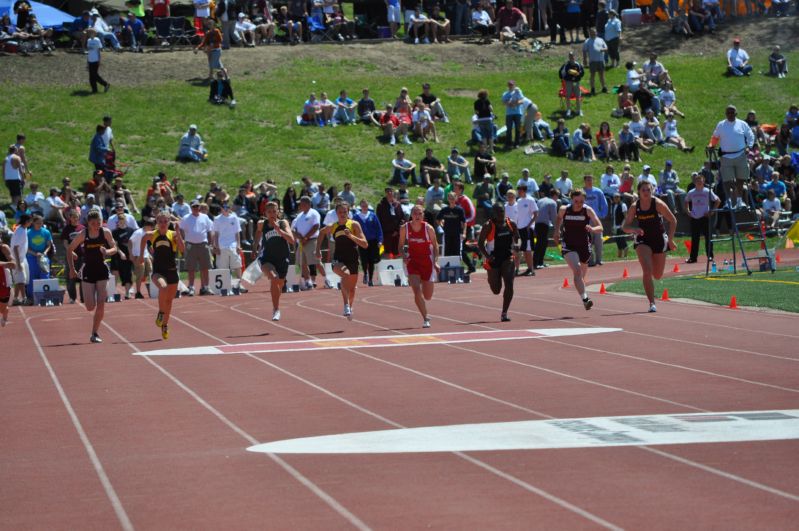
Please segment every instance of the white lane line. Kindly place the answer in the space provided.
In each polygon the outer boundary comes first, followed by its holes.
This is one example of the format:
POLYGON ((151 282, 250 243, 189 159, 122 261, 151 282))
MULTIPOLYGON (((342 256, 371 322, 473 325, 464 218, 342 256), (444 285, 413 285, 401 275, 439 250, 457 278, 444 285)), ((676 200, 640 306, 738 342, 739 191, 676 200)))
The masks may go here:
MULTIPOLYGON (((701 470, 714 473, 714 474, 769 493, 793 500, 796 495, 775 488, 731 473, 666 452, 645 446, 636 446, 636 448, 660 455, 667 454, 674 457, 674 460, 701 470)), ((418 312, 400 307, 386 305, 368 301, 369 297, 365 297, 361 300, 371 305, 381 306, 410 313, 417 314, 418 312)), ((451 348, 471 351, 482 356, 495 357, 495 356, 456 345, 451 348)), ((430 314, 434 317, 453 322, 463 324, 469 324, 464 321, 443 316, 437 316, 430 314)), ((710 413, 710 410, 688 405, 684 405, 684 407, 703 412, 710 413)), ((495 329, 497 328, 479 324, 474 326, 490 329, 495 329)), ((541 415, 547 418, 554 419, 555 417, 548 415, 541 415)), ((380 326, 373 323, 361 322, 374 326, 380 326)), ((449 301, 449 299, 439 298, 437 300, 449 301)), ((657 400, 666 401, 655 397, 651 397, 657 400)), ((587 380, 588 384, 594 382, 587 380)))
MULTIPOLYGON (((566 500, 561 498, 479 460, 461 452, 451 452, 456 456, 520 487, 607 529, 618 531, 622 528, 566 500)), ((251 357, 292 377, 357 410, 396 428, 404 428, 405 426, 346 399, 325 388, 305 379, 256 356, 251 357)), ((298 333, 309 338, 318 339, 317 337, 272 321, 238 310, 235 305, 228 307, 208 299, 210 303, 221 306, 251 318, 291 332, 298 333)), ((540 416, 541 414, 527 408, 484 395, 484 398, 498 401, 510 407, 526 411, 540 416)), ((217 340, 212 334, 198 328, 174 315, 171 318, 178 320, 202 334, 217 340)), ((344 350, 361 355, 356 349, 348 348, 344 350)), ((469 390, 461 387, 462 390, 476 394, 483 394, 476 391, 469 390)), ((438 380, 442 383, 457 386, 442 380, 438 380)), ((424 375, 429 378, 438 379, 429 375, 424 375)))
MULTIPOLYGON (((544 341, 586 350, 603 353, 605 354, 668 367, 706 375, 769 388, 795 393, 799 393, 799 389, 791 388, 759 381, 747 379, 725 374, 689 367, 684 365, 676 364, 628 354, 591 347, 583 346, 547 338, 540 338, 544 341)), ((668 338, 624 330, 624 332, 649 338, 653 337, 669 341, 673 338, 668 338)), ((512 313, 535 317, 546 317, 541 315, 515 310, 511 310, 512 313)), ((461 301, 460 304, 482 308, 484 307, 473 303, 461 301)), ((698 343, 693 343, 702 346, 715 348, 715 346, 698 343)), ((597 325, 581 325, 591 327, 597 325)), ((569 322, 565 320, 560 320, 563 322, 569 322)), ((492 327, 487 327, 490 329, 496 329, 492 327)), ((571 323, 573 327, 575 323, 571 323)))
POLYGON ((110 502, 122 529, 126 531, 132 531, 134 527, 111 482, 107 474, 64 389, 33 329, 30 320, 37 316, 27 317, 24 309, 20 306, 20 311, 25 321, 26 326, 42 361, 45 366, 63 404, 91 462, 94 469, 110 502))
MULTIPOLYGON (((364 531, 371 529, 366 524, 330 495, 282 458, 274 454, 269 453, 265 454, 297 481, 308 489, 357 529, 364 531)), ((237 425, 166 369, 147 356, 141 356, 180 388, 192 397, 199 404, 236 433, 251 444, 258 444, 258 440, 237 425)), ((140 352, 140 349, 130 342, 114 328, 105 321, 103 323, 110 331, 131 348, 135 352, 140 352)))

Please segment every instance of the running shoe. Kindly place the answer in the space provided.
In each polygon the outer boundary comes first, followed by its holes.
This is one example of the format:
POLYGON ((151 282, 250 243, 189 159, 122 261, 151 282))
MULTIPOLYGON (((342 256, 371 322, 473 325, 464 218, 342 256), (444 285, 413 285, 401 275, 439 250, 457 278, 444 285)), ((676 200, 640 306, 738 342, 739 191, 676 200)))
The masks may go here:
POLYGON ((535 272, 529 268, 520 276, 535 276, 535 272))
POLYGON ((168 340, 169 338, 169 334, 168 325, 165 324, 161 326, 161 331, 162 339, 164 340, 168 340))
POLYGON ((326 278, 325 281, 324 286, 325 284, 325 289, 333 289, 334 287, 331 281, 326 278))
POLYGON ((589 298, 587 297, 583 299, 583 303, 586 310, 590 310, 593 306, 593 301, 589 298))
POLYGON ((206 287, 201 287, 199 294, 200 296, 204 296, 211 295, 211 291, 206 287))
POLYGON ((98 334, 94 333, 90 338, 90 342, 95 343, 102 343, 103 341, 99 336, 98 334))
POLYGON ((155 323, 157 327, 161 327, 163 323, 163 316, 164 316, 163 312, 158 312, 155 322, 155 323))
POLYGON ((347 319, 351 321, 352 319, 352 310, 350 306, 351 305, 345 304, 343 314, 347 319))
POLYGON ((187 296, 192 297, 195 295, 195 291, 194 287, 190 287, 187 293, 185 293, 187 296))
POLYGON ((274 310, 272 317, 272 321, 279 321, 281 317, 281 313, 279 309, 278 310, 274 310))
POLYGON ((501 316, 501 322, 510 322, 511 320, 506 313, 502 313, 501 316))
POLYGON ((427 318, 426 317, 423 321, 423 328, 430 328, 431 326, 430 320, 427 318))
POLYGON ((651 313, 655 313, 657 310, 655 303, 651 303, 648 312, 651 313))

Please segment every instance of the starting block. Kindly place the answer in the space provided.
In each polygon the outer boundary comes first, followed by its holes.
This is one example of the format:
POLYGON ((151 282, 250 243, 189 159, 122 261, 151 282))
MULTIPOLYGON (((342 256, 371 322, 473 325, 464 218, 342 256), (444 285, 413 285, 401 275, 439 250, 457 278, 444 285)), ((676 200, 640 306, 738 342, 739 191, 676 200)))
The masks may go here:
POLYGON ((209 289, 213 295, 227 295, 228 293, 232 293, 232 281, 230 269, 213 269, 209 271, 209 278, 210 282, 209 289))
POLYGON ((65 291, 61 289, 57 279, 39 279, 33 281, 33 288, 34 304, 42 306, 50 306, 63 304, 63 299, 65 291))

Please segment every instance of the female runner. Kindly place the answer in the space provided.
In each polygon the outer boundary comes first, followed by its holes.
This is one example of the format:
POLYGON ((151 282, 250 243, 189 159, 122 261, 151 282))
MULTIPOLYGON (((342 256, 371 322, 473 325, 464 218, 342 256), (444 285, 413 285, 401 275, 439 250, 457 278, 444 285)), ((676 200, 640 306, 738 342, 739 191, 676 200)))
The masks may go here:
POLYGON ((286 278, 289 266, 291 252, 289 246, 294 244, 295 240, 287 220, 278 220, 278 205, 274 202, 268 202, 265 208, 266 219, 258 221, 253 250, 254 256, 258 256, 263 274, 270 282, 270 291, 273 307, 272 321, 279 321, 281 316, 279 308, 279 301, 286 278))
POLYGON ((359 254, 358 247, 367 248, 368 244, 359 223, 348 218, 349 204, 343 201, 336 208, 337 221, 321 229, 317 239, 316 256, 321 265, 321 245, 330 234, 335 240, 335 247, 332 264, 334 272, 341 277, 341 291, 344 304, 344 310, 343 314, 348 320, 352 320, 352 306, 354 302, 357 285, 359 254))
POLYGON ((148 241, 151 245, 152 275, 152 281, 159 291, 158 300, 159 310, 155 322, 157 327, 161 327, 161 333, 164 340, 169 338, 168 324, 171 312, 172 304, 177 292, 179 277, 176 262, 177 251, 185 252, 185 245, 179 229, 179 222, 174 221, 174 230, 169 230, 170 218, 169 212, 163 211, 156 215, 156 230, 145 232, 140 243, 139 261, 143 262, 144 251, 148 241))
POLYGON ((11 294, 12 279, 11 272, 17 265, 13 260, 10 247, 0 240, 0 327, 6 327, 8 316, 8 304, 11 294))
POLYGON ((653 186, 647 181, 641 181, 637 186, 639 198, 628 210, 622 229, 626 233, 635 235, 634 245, 642 270, 643 275, 642 282, 650 305, 649 312, 656 312, 654 293, 654 279, 662 279, 666 258, 666 252, 675 250, 674 235, 677 223, 676 219, 666 203, 653 195, 653 186), (664 227, 664 218, 668 225, 668 233, 664 227), (632 225, 635 219, 637 223, 637 228, 632 225))
POLYGON ((485 260, 484 266, 487 271, 487 278, 491 290, 496 296, 500 293, 504 281, 503 303, 501 317, 502 322, 511 321, 507 314, 514 294, 515 262, 515 254, 520 250, 520 234, 515 224, 505 216, 505 207, 500 204, 493 204, 491 211, 491 218, 482 228, 478 238, 478 247, 485 260))
POLYGON ((66 255, 71 278, 78 278, 78 273, 74 266, 75 250, 81 245, 83 252, 83 264, 80 278, 84 304, 87 311, 94 311, 92 334, 89 340, 93 343, 101 343, 102 339, 97 334, 104 315, 104 307, 107 297, 107 281, 109 277, 109 269, 105 261, 106 257, 112 256, 118 252, 117 248, 110 230, 101 226, 102 217, 99 211, 91 210, 87 217, 87 227, 73 239, 67 250, 66 255))
POLYGON ((411 210, 410 221, 405 224, 405 230, 400 229, 399 238, 399 248, 403 250, 405 264, 408 277, 408 282, 414 294, 415 303, 423 318, 423 328, 431 327, 425 301, 431 300, 434 292, 434 286, 440 270, 438 263, 438 245, 434 228, 424 220, 424 207, 416 204, 411 210))
POLYGON ((567 206, 560 206, 554 232, 554 241, 556 246, 562 243, 561 252, 564 259, 571 269, 573 273, 574 286, 581 298, 586 310, 590 310, 594 303, 586 294, 585 283, 591 251, 592 233, 602 233, 602 226, 594 210, 589 206, 585 205, 585 196, 583 190, 577 189, 570 192, 571 204, 567 206))

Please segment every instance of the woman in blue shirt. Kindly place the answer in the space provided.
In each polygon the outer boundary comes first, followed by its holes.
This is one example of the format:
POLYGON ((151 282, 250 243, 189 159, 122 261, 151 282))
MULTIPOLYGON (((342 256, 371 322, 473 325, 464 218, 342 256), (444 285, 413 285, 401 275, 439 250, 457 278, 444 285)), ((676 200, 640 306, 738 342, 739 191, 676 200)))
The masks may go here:
POLYGON ((28 242, 28 250, 26 258, 28 263, 30 273, 28 283, 26 287, 27 297, 33 299, 33 281, 39 279, 49 279, 50 262, 47 256, 52 248, 53 242, 52 236, 49 230, 44 226, 44 222, 42 216, 34 214, 32 226, 27 230, 28 242))
POLYGON ((380 249, 383 239, 383 234, 381 225, 374 211, 369 209, 369 203, 364 199, 360 203, 360 210, 353 212, 353 218, 360 224, 368 244, 367 248, 359 248, 360 258, 361 264, 364 271, 364 283, 373 286, 374 265, 380 261, 380 249))

